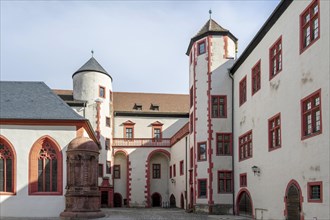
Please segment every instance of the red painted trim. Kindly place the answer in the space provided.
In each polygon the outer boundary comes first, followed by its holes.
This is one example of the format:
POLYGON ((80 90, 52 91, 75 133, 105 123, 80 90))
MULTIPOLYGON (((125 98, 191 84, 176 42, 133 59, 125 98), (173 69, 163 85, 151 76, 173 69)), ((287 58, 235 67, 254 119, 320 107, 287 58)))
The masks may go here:
POLYGON ((318 181, 316 182, 308 182, 307 185, 307 194, 308 202, 311 203, 323 203, 323 185, 322 181, 318 181), (320 188, 320 199, 312 199, 311 197, 312 193, 311 188, 313 186, 319 186, 320 188))
POLYGON ((271 80, 280 73, 283 69, 283 57, 282 53, 283 49, 282 36, 282 34, 272 45, 269 49, 269 81, 271 80), (273 59, 279 60, 279 54, 281 57, 281 69, 277 70, 275 74, 274 75, 272 74, 273 64, 273 59), (275 57, 272 52, 275 47, 278 47, 278 45, 281 45, 281 50, 275 54, 275 57))
POLYGON ((252 197, 248 189, 244 188, 243 188, 237 193, 236 202, 236 214, 239 215, 239 201, 241 197, 241 196, 244 192, 248 194, 247 195, 250 197, 252 212, 252 219, 255 219, 255 215, 253 206, 253 202, 252 197))
MULTIPOLYGON (((281 113, 279 113, 269 119, 268 120, 268 150, 269 152, 277 149, 281 148, 282 144, 282 131, 281 127, 282 123, 281 118, 281 113), (280 144, 278 146, 272 147, 272 137, 271 133, 274 129, 275 133, 278 129, 280 130, 280 134, 279 141, 280 144), (280 123, 277 127, 275 124, 275 126, 273 129, 272 126, 273 120, 276 124, 277 119, 281 120, 280 121, 280 123)), ((275 134, 275 140, 277 136, 275 134)))
POLYGON ((287 197, 288 191, 291 185, 295 185, 297 188, 299 192, 300 196, 299 200, 300 202, 300 219, 303 220, 304 220, 303 206, 302 204, 304 200, 303 196, 302 195, 302 191, 299 184, 296 180, 292 179, 287 185, 285 193, 284 201, 285 205, 284 215, 287 219, 287 197))
MULTIPOLYGON (((300 25, 299 23, 300 31, 300 55, 319 39, 321 35, 320 32, 321 27, 320 24, 320 1, 318 0, 313 0, 300 15, 300 25), (304 47, 304 33, 303 24, 304 16, 313 9, 314 4, 317 4, 318 6, 318 14, 317 12, 318 20, 318 37, 312 40, 308 46, 304 47)), ((315 18, 314 19, 315 14, 313 17, 311 15, 309 23, 313 23, 312 22, 315 18)), ((311 24, 307 24, 310 28, 311 34, 313 30, 311 24)))
POLYGON ((159 123, 161 124, 156 124, 156 122, 150 125, 152 125, 152 132, 151 136, 153 141, 155 142, 163 140, 162 139, 162 128, 163 124, 159 123), (155 130, 156 130, 159 129, 160 131, 160 138, 156 138, 155 135, 155 130))
POLYGON ((224 59, 228 59, 228 36, 223 36, 224 44, 224 53, 223 57, 224 59))
POLYGON ((197 186, 198 190, 198 198, 201 199, 207 199, 208 198, 208 194, 207 191, 208 193, 207 187, 208 189, 207 185, 208 187, 207 182, 207 178, 202 178, 197 180, 198 182, 198 188, 197 186), (206 187, 205 186, 206 190, 206 194, 205 197, 201 197, 201 192, 200 187, 201 189, 200 182, 202 181, 206 181, 206 185, 205 183, 206 187))
POLYGON ((240 187, 247 187, 247 173, 241 173, 240 176, 240 187))
MULTIPOLYGON (((10 192, 4 191, 0 191, 0 195, 16 195, 16 189, 17 189, 16 185, 17 161, 16 163, 17 158, 15 149, 11 142, 5 137, 4 136, 0 134, 0 143, 4 144, 5 146, 9 148, 11 155, 12 153, 12 159, 11 157, 12 163, 12 191, 10 192)), ((4 183, 5 187, 3 188, 6 188, 6 174, 4 174, 4 183)), ((6 172, 6 169, 4 169, 4 172, 6 172)), ((1 158, 1 153, 0 156, 1 158)))
POLYGON ((59 144, 51 137, 47 135, 40 137, 36 142, 35 142, 31 148, 29 155, 29 176, 28 185, 29 195, 45 195, 49 196, 54 195, 62 195, 63 193, 63 158, 62 151, 59 144), (56 152, 57 158, 57 172, 58 170, 57 179, 57 192, 38 192, 38 159, 40 150, 42 146, 45 141, 49 142, 56 152))
POLYGON ((247 100, 247 76, 245 75, 241 80, 239 83, 239 106, 242 106, 247 100))
POLYGON ((96 102, 96 108, 97 112, 96 117, 96 133, 98 141, 100 141, 100 137, 101 131, 100 127, 101 111, 100 113, 101 109, 101 102, 96 102))
MULTIPOLYGON (((212 126, 212 122, 211 118, 212 114, 211 92, 212 88, 212 74, 211 70, 212 60, 211 47, 212 41, 211 43, 212 36, 207 36, 207 48, 208 55, 207 59, 208 65, 208 74, 207 72, 208 78, 208 88, 207 92, 208 100, 208 110, 207 114, 208 120, 208 139, 207 148, 209 165, 208 170, 209 178, 208 183, 209 193, 209 197, 208 204, 210 205, 214 204, 213 197, 213 170, 212 153, 213 155, 212 148, 213 133, 212 126)), ((209 212, 212 212, 212 207, 209 207, 209 212)))
POLYGON ((99 85, 99 97, 102 98, 106 98, 106 87, 99 85), (101 95, 101 91, 103 88, 103 96, 101 95))
POLYGON ((261 89, 261 59, 259 59, 257 63, 251 68, 251 90, 252 96, 261 89), (254 84, 256 80, 257 82, 258 87, 257 87, 255 91, 254 89, 254 84))
POLYGON ((152 156, 156 153, 161 153, 167 157, 169 162, 171 157, 170 152, 167 151, 162 149, 156 149, 149 153, 149 154, 146 161, 145 166, 145 176, 146 180, 145 191, 144 190, 145 195, 146 207, 151 207, 150 198, 150 161, 152 156))
MULTIPOLYGON (((127 207, 130 207, 131 195, 131 179, 132 181, 131 174, 132 169, 131 166, 131 162, 129 158, 129 155, 127 151, 123 149, 119 149, 114 152, 114 156, 116 156, 116 154, 121 153, 125 155, 127 164, 126 181, 126 193, 127 203, 127 207)), ((119 168, 119 178, 112 178, 115 179, 120 179, 121 174, 120 169, 122 168, 119 168)))
MULTIPOLYGON (((218 194, 232 194, 233 192, 233 174, 232 170, 219 170, 217 171, 218 177, 218 194), (231 177, 230 178, 230 183, 231 181, 230 187, 231 191, 227 192, 221 192, 220 191, 220 173, 223 173, 225 175, 229 173, 231 177)), ((227 185, 227 180, 229 180, 225 177, 224 179, 223 177, 224 182, 224 186, 225 190, 226 191, 227 185)))
MULTIPOLYGON (((322 105, 321 98, 321 89, 319 89, 301 100, 301 140, 304 140, 317 135, 322 134, 322 108, 321 103, 322 105), (304 132, 306 128, 306 126, 304 118, 304 103, 311 98, 315 96, 318 96, 319 98, 320 104, 319 102, 319 107, 314 107, 314 111, 317 108, 319 108, 320 112, 320 130, 309 135, 305 135, 304 132)), ((312 129, 314 128, 313 124, 314 120, 314 117, 312 117, 312 129)), ((312 110, 307 110, 310 111, 312 110)))
POLYGON ((239 162, 246 160, 253 157, 253 136, 252 129, 242 135, 241 136, 240 135, 238 139, 239 147, 238 154, 239 162), (247 143, 248 143, 251 142, 251 155, 247 157, 241 158, 240 156, 241 146, 242 146, 247 143), (240 143, 240 139, 245 139, 246 136, 250 135, 251 135, 251 140, 250 140, 247 142, 243 142, 243 144, 240 143))

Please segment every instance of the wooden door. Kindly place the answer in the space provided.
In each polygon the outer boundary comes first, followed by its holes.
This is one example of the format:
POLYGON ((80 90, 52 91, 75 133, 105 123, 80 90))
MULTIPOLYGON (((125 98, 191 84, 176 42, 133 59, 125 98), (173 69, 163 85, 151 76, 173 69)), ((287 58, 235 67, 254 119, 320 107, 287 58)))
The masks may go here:
POLYGON ((290 220, 300 220, 300 209, 301 211, 300 202, 300 196, 299 189, 293 184, 292 184, 289 189, 287 195, 287 219, 290 220))

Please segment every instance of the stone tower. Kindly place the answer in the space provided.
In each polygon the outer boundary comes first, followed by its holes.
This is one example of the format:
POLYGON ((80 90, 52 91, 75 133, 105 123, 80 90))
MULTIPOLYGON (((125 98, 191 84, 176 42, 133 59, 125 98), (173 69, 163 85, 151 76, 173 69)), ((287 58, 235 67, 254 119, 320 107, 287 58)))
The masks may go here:
MULTIPOLYGON (((80 112, 83 116, 89 120, 100 142, 101 147, 99 161, 100 164, 104 164, 105 166, 99 168, 99 172, 103 173, 103 177, 107 176, 109 179, 111 176, 107 170, 110 169, 111 154, 110 152, 112 136, 113 116, 113 112, 112 105, 113 101, 112 94, 112 78, 108 72, 100 65, 94 57, 91 57, 85 64, 72 75, 73 81, 73 94, 74 100, 86 101, 86 105, 82 112, 80 112)), ((99 178, 99 186, 101 183, 103 178, 99 178)))
POLYGON ((232 96, 232 81, 227 70, 232 66, 236 53, 237 38, 228 30, 223 28, 216 22, 210 18, 198 33, 191 40, 186 53, 189 57, 190 113, 190 158, 193 162, 190 168, 193 180, 189 187, 189 200, 192 208, 197 212, 217 213, 222 214, 233 213, 233 186, 226 183, 226 179, 233 178, 232 151, 231 146, 232 140, 232 112, 231 108, 232 96), (217 184, 222 181, 221 185, 217 184))

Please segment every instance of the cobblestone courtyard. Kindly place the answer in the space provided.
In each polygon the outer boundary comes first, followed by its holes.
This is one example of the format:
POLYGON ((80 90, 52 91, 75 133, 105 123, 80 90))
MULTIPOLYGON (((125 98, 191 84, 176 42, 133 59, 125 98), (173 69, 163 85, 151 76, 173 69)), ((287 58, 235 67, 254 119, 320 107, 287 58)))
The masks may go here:
MULTIPOLYGON (((244 217, 225 215, 204 215, 200 214, 188 213, 181 209, 174 209, 152 208, 147 209, 143 208, 113 208, 109 209, 101 209, 106 215, 106 217, 100 218, 97 220, 165 220, 169 219, 174 220, 242 220, 249 219, 244 217)), ((0 218, 3 220, 39 220, 43 219, 44 220, 58 220, 61 218, 0 218)))

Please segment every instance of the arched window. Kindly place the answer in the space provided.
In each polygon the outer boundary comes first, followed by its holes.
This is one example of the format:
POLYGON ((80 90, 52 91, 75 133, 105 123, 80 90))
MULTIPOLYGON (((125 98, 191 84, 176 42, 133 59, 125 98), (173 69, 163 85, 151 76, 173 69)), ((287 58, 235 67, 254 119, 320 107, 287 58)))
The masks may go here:
POLYGON ((62 195, 62 154, 58 146, 55 141, 48 137, 45 137, 38 140, 33 146, 30 153, 30 175, 29 190, 30 194, 34 194, 41 195, 39 194, 54 195, 62 195))
POLYGON ((0 195, 3 194, 11 194, 15 193, 15 173, 16 157, 15 152, 11 144, 4 137, 0 136, 0 195))

